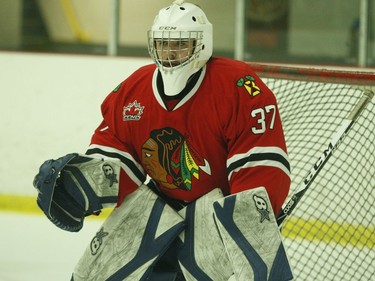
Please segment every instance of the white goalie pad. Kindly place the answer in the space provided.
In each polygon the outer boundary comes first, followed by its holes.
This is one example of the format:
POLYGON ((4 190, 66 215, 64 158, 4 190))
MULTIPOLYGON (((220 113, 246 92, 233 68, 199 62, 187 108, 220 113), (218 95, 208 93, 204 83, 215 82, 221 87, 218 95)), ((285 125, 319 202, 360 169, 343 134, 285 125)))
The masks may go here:
POLYGON ((214 204, 215 219, 233 268, 234 274, 230 280, 264 281, 287 281, 293 278, 290 266, 285 251, 273 211, 265 188, 260 187, 258 188, 245 191, 217 200, 214 204))
POLYGON ((165 251, 173 241, 183 230, 183 219, 169 206, 155 194, 146 185, 141 185, 137 190, 125 198, 122 204, 110 214, 94 237, 76 266, 73 275, 72 280, 77 281, 132 280, 146 280, 152 266, 155 262, 165 251))
POLYGON ((95 156, 76 154, 78 155, 74 158, 66 165, 61 174, 65 187, 75 199, 81 198, 82 203, 84 201, 85 210, 92 209, 99 204, 94 212, 104 208, 112 208, 116 206, 119 188, 120 160, 115 158, 104 158, 95 156))
POLYGON ((178 213, 185 218, 185 231, 179 235, 183 243, 179 251, 178 258, 181 269, 187 281, 191 281, 195 280, 200 281, 212 280, 219 281, 227 281, 233 273, 229 259, 226 253, 224 245, 217 229, 213 215, 213 202, 223 197, 222 193, 220 189, 214 189, 214 190, 200 198, 196 201, 191 203, 178 213))

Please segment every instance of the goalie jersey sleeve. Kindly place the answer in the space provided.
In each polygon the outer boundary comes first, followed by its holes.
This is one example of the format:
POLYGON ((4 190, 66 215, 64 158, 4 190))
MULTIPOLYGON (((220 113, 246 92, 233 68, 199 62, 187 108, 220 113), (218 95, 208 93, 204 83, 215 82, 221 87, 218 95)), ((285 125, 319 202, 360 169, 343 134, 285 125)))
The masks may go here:
POLYGON ((189 87, 173 109, 168 108, 158 85, 158 72, 155 65, 143 66, 124 81, 105 99, 102 105, 103 123, 96 129, 87 153, 119 158, 123 162, 120 177, 119 205, 125 196, 135 190, 145 179, 146 174, 151 177, 161 191, 169 197, 190 202, 218 187, 227 195, 262 186, 266 188, 275 213, 280 209, 289 191, 290 179, 290 171, 283 131, 275 96, 246 63, 222 58, 212 58, 203 69, 193 77, 194 84, 189 87))

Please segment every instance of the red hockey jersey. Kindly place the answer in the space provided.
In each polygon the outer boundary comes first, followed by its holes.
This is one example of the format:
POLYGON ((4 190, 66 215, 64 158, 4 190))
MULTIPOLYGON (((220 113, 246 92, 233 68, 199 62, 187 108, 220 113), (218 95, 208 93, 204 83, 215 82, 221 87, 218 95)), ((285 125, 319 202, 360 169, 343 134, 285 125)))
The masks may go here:
POLYGON ((145 66, 136 71, 111 92, 102 104, 103 121, 95 132, 87 154, 98 154, 119 159, 123 162, 120 177, 119 205, 126 195, 134 191, 145 179, 148 174, 167 197, 190 202, 216 188, 220 188, 226 195, 261 186, 265 187, 268 193, 275 213, 280 209, 288 193, 290 184, 290 170, 284 136, 275 96, 246 63, 223 58, 212 58, 201 71, 195 83, 173 109, 168 109, 157 84, 158 71, 155 64, 145 66))

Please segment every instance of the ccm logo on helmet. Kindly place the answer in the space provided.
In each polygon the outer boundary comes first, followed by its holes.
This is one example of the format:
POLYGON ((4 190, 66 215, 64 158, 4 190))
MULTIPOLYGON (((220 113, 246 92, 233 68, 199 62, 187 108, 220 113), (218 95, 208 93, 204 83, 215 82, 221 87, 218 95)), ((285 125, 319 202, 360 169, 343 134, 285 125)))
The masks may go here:
POLYGON ((176 30, 177 28, 178 27, 168 26, 161 26, 160 25, 159 30, 176 30))

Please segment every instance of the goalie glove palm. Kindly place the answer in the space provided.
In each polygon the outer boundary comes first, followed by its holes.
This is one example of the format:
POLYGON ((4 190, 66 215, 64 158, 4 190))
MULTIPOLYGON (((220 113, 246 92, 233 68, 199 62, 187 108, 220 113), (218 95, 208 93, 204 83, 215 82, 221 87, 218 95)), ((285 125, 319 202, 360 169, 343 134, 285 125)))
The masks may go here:
POLYGON ((38 205, 49 219, 57 226, 68 231, 78 231, 82 228, 84 217, 99 212, 104 206, 113 206, 117 203, 118 185, 118 178, 120 167, 118 159, 106 160, 85 155, 81 155, 74 153, 62 157, 56 160, 49 160, 44 162, 34 180, 34 185, 39 191, 37 201, 38 205))

